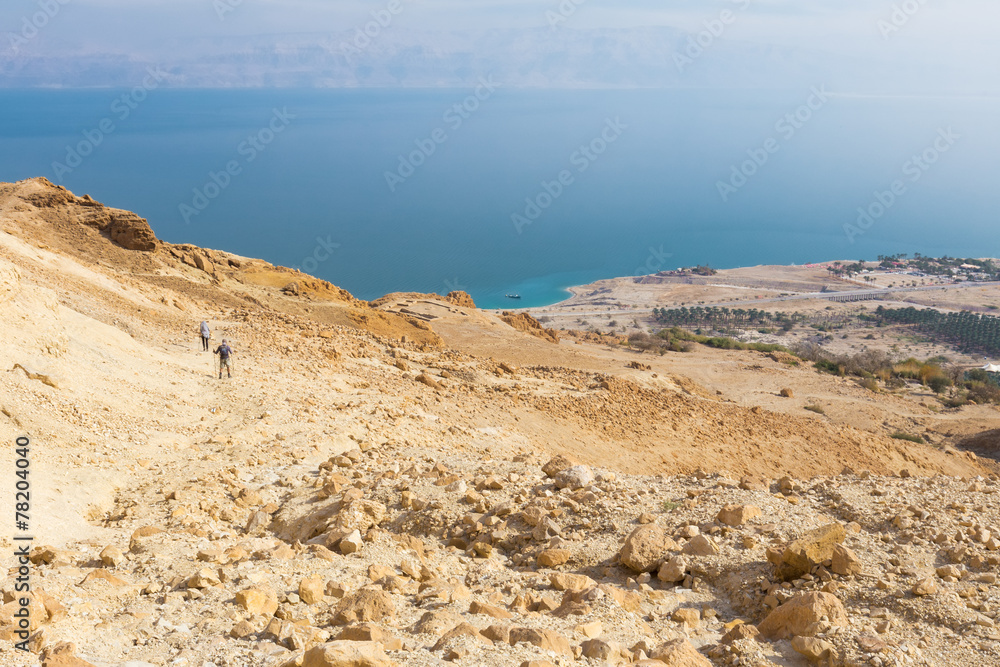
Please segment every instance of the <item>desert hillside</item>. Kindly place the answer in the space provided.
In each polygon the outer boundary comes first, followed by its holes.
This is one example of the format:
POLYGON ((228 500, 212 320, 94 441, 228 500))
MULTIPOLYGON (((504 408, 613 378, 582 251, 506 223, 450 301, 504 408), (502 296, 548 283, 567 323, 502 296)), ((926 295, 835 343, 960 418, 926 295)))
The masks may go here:
POLYGON ((848 379, 820 374, 781 355, 699 348, 687 354, 644 355, 595 336, 560 334, 528 316, 481 312, 467 295, 392 294, 369 304, 313 276, 225 252, 163 242, 144 219, 35 179, 0 186, 0 440, 5 552, 15 549, 15 440, 30 437, 31 611, 26 653, 19 650, 17 559, 9 555, 0 616, 0 665, 146 666, 523 665, 989 665, 1000 664, 997 571, 1000 562, 1000 484, 994 474, 1000 415, 992 405, 937 411, 926 396, 872 394, 848 379), (234 378, 218 380, 214 356, 201 350, 197 332, 203 319, 236 350, 234 378), (919 434, 926 445, 893 438, 898 433, 919 434))

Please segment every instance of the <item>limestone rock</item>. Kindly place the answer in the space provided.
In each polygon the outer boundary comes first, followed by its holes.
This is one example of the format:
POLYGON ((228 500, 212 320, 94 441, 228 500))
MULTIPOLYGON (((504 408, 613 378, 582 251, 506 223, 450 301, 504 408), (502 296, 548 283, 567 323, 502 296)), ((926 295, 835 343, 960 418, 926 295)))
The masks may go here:
POLYGON ((657 579, 669 583, 676 583, 684 580, 688 568, 688 564, 686 559, 680 556, 675 556, 662 564, 657 574, 657 579))
POLYGON ((568 550, 562 549, 549 549, 541 551, 537 558, 537 564, 541 567, 556 567, 564 564, 569 561, 571 554, 568 550))
POLYGON ((488 645, 492 646, 492 641, 484 636, 473 626, 465 621, 457 625, 443 635, 433 647, 432 650, 437 651, 445 650, 451 643, 462 638, 471 638, 488 645))
POLYGON ((373 642, 334 641, 307 650, 303 656, 302 667, 395 667, 396 663, 390 660, 385 654, 381 644, 373 642))
POLYGON ((75 656, 76 648, 75 644, 67 642, 61 642, 51 647, 44 649, 39 656, 42 667, 95 667, 92 663, 86 661, 75 656))
POLYGON ((391 595, 385 591, 372 589, 361 589, 340 601, 334 612, 334 620, 336 624, 344 625, 367 622, 382 622, 394 620, 396 612, 395 606, 391 595))
POLYGON ((621 563, 633 571, 641 573, 651 571, 661 563, 668 548, 672 543, 663 529, 657 524, 647 524, 637 528, 627 537, 619 555, 621 563))
POLYGON ((230 637, 237 639, 245 638, 257 632, 253 625, 244 620, 235 624, 229 633, 230 637))
POLYGON ((717 521, 722 524, 735 527, 741 526, 756 518, 761 517, 761 512, 760 508, 750 505, 726 505, 717 516, 717 521))
POLYGON ((585 465, 577 465, 561 471, 555 475, 554 480, 555 485, 561 489, 567 488, 573 490, 582 488, 594 482, 595 478, 594 474, 590 467, 585 465))
POLYGON ((582 655, 593 660, 599 660, 601 665, 606 665, 627 664, 631 662, 631 653, 616 642, 608 642, 598 639, 591 639, 581 644, 582 655))
POLYGON ((392 635, 384 629, 376 625, 366 623, 358 625, 345 627, 336 639, 342 641, 367 642, 376 642, 383 645, 386 650, 402 650, 403 644, 400 639, 392 635))
POLYGON ((722 638, 722 643, 727 644, 746 639, 756 639, 759 635, 759 631, 756 626, 743 623, 741 623, 730 629, 722 638))
POLYGON ((848 617, 840 600, 831 594, 822 592, 810 592, 797 595, 775 609, 757 626, 761 635, 772 640, 785 639, 798 635, 806 636, 810 626, 825 617, 831 625, 844 627, 848 626, 848 617))
POLYGON ((252 615, 257 615, 261 614, 268 617, 273 616, 278 608, 278 603, 277 596, 274 590, 267 586, 257 586, 238 592, 235 597, 236 603, 252 615))
POLYGON ((589 577, 583 575, 564 573, 555 573, 550 578, 550 582, 554 589, 558 591, 581 591, 596 586, 596 582, 589 577))
POLYGON ((355 530, 340 540, 339 547, 340 550, 345 556, 360 551, 364 544, 359 530, 355 530))
POLYGON ((415 634, 427 634, 441 636, 463 621, 462 617, 447 611, 442 610, 438 611, 427 611, 409 631, 415 634))
POLYGON ((669 667, 712 667, 711 662, 699 653, 689 641, 681 638, 670 641, 654 649, 649 656, 651 659, 660 661, 669 667))
POLYGON ((497 619, 508 619, 513 617, 512 613, 504 609, 488 604, 474 601, 470 604, 469 613, 474 614, 482 614, 497 619))
POLYGON ((206 589, 221 584, 218 572, 209 568, 204 568, 191 577, 187 583, 188 588, 201 589, 206 589))
POLYGON ((687 627, 698 627, 700 624, 700 614, 696 609, 690 608, 680 608, 675 611, 670 619, 687 627))
POLYGON ((834 547, 842 543, 846 537, 846 531, 843 525, 836 522, 808 532, 788 545, 782 554, 780 564, 777 571, 779 577, 787 580, 798 577, 809 572, 814 567, 833 557, 834 547))
POLYGON ((124 554, 121 549, 114 545, 109 545, 101 552, 100 557, 103 564, 108 567, 117 567, 123 563, 125 559, 124 554))
POLYGON ((834 645, 821 639, 811 637, 795 636, 791 642, 792 648, 797 652, 813 662, 817 662, 827 659, 836 652, 834 645))
POLYGON ((512 646, 522 642, 531 644, 545 651, 552 651, 560 655, 569 656, 573 655, 570 643, 567 638, 552 630, 520 627, 511 629, 510 642, 512 646))
POLYGON ((927 596, 936 594, 938 591, 938 585, 936 579, 933 577, 928 577, 921 580, 915 584, 912 590, 913 594, 917 596, 927 596))
POLYGON ((834 547, 832 555, 831 571, 842 576, 849 576, 861 574, 863 567, 860 558, 850 549, 842 545, 838 545, 834 547))
POLYGON ((708 556, 717 555, 720 550, 716 543, 709 537, 705 535, 698 535, 693 538, 684 546, 683 553, 696 556, 708 556))
POLYGON ((310 605, 322 602, 325 598, 325 583, 322 578, 315 576, 301 580, 298 591, 299 598, 306 604, 310 605))
POLYGON ((563 455, 557 455, 546 463, 542 468, 543 473, 549 477, 554 477, 560 472, 576 465, 576 463, 563 455))

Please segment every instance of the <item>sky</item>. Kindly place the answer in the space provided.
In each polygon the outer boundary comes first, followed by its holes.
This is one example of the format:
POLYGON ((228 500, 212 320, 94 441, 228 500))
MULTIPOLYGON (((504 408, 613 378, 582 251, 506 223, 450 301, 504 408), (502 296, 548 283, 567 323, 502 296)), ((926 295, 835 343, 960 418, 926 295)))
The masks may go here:
MULTIPOLYGON (((752 77, 766 70, 772 61, 782 60, 789 79, 798 71, 805 77, 843 83, 843 92, 1000 96, 1000 44, 994 29, 1000 21, 1000 2, 993 0, 637 0, 6 0, 0 4, 0 76, 11 80, 3 86, 79 86, 111 85, 134 76, 123 72, 124 63, 171 65, 200 58, 201 78, 184 69, 182 85, 226 87, 256 80, 289 82, 296 71, 254 70, 242 53, 269 43, 273 50, 270 65, 288 64, 282 53, 295 34, 299 57, 309 53, 308 37, 336 45, 396 7, 380 46, 405 44, 373 65, 390 74, 394 57, 406 59, 410 44, 427 54, 440 56, 421 79, 384 83, 384 75, 377 85, 459 85, 450 78, 471 49, 471 58, 498 68, 506 64, 530 80, 532 72, 555 87, 571 84, 602 68, 586 60, 587 48, 592 55, 602 50, 601 38, 585 31, 602 28, 670 27, 734 47, 729 50, 712 48, 715 55, 731 54, 701 69, 707 79, 699 80, 693 71, 687 82, 694 86, 758 84, 752 77), (525 63, 513 63, 517 55, 544 58, 545 45, 559 50, 576 41, 571 60, 581 69, 569 83, 548 78, 557 74, 533 70, 525 63), (472 33, 488 29, 533 30, 531 51, 510 51, 517 38, 504 36, 497 41, 475 39, 446 58, 441 44, 455 45, 455 34, 446 39, 433 32, 472 33), (33 37, 14 46, 15 36, 40 15, 46 25, 33 37), (203 56, 217 47, 226 52, 228 61, 215 67, 203 56), (217 84, 212 76, 239 73, 217 84), (550 42, 543 31, 558 32, 550 42), (559 41, 576 33, 582 38, 559 41), (48 63, 45 56, 62 57, 48 63)), ((605 69, 602 85, 615 79, 614 67, 623 68, 616 79, 635 86, 632 69, 662 65, 668 80, 672 65, 650 45, 630 36, 623 40, 614 65, 605 69)), ((289 85, 327 85, 323 80, 289 85)), ((513 78, 512 85, 533 85, 513 78)), ((349 85, 334 76, 335 85, 349 85)), ((378 58, 376 49, 366 55, 378 58)))
MULTIPOLYGON (((494 27, 521 28, 549 26, 552 13, 568 15, 565 27, 584 28, 665 25, 697 32, 727 9, 739 18, 727 29, 724 38, 855 54, 891 55, 903 52, 928 61, 966 62, 971 67, 982 67, 983 75, 994 75, 1000 52, 995 35, 1000 3, 992 0, 724 0, 397 0, 403 5, 395 29, 424 30, 472 30, 494 27), (886 31, 895 11, 899 30, 886 31)), ((112 45, 128 50, 180 36, 244 35, 351 30, 371 20, 371 12, 386 8, 392 0, 6 0, 0 4, 0 30, 13 31, 44 4, 61 6, 34 46, 41 49, 54 41, 112 45)))

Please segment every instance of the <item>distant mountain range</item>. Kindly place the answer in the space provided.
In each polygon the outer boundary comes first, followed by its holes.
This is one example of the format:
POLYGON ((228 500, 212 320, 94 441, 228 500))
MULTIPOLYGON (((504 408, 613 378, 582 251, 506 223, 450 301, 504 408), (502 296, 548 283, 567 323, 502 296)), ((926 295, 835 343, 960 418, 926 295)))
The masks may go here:
MULTIPOLYGON (((784 88, 822 83, 844 90, 873 93, 947 91, 982 92, 964 85, 949 68, 928 68, 924 62, 872 63, 870 59, 722 39, 666 27, 578 30, 564 28, 462 32, 393 31, 391 25, 367 40, 356 33, 269 35, 212 39, 180 39, 139 52, 70 44, 42 50, 37 44, 18 50, 4 46, 0 54, 0 87, 129 87, 140 84, 150 66, 166 72, 161 86, 191 88, 236 88, 469 87, 486 74, 507 87, 542 88, 654 88, 709 87, 784 88)), ((0 46, 10 43, 9 36, 0 34, 0 46)))

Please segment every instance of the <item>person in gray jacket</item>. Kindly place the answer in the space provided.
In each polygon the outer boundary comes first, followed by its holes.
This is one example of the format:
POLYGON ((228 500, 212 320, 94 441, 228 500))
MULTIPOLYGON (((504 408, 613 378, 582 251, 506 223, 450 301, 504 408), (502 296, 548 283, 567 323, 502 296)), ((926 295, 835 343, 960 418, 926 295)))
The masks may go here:
POLYGON ((200 325, 200 334, 203 346, 203 351, 209 351, 210 349, 209 341, 211 337, 210 329, 207 321, 202 321, 200 325))

